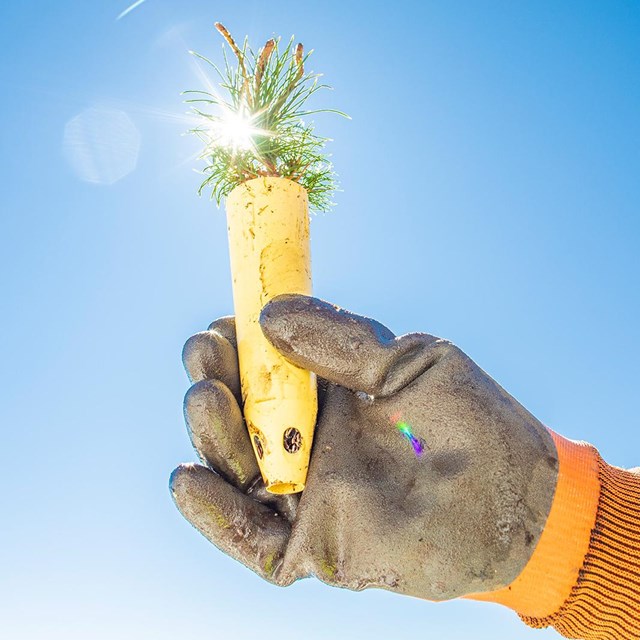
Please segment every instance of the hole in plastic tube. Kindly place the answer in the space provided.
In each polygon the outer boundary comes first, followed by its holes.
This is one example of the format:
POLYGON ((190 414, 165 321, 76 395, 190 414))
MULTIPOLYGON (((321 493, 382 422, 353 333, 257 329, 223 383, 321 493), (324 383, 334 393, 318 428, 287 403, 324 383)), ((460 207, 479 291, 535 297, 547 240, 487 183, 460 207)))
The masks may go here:
POLYGON ((302 438, 301 434, 299 430, 295 428, 288 428, 284 433, 283 443, 286 451, 290 453, 295 453, 301 449, 302 443, 302 438))

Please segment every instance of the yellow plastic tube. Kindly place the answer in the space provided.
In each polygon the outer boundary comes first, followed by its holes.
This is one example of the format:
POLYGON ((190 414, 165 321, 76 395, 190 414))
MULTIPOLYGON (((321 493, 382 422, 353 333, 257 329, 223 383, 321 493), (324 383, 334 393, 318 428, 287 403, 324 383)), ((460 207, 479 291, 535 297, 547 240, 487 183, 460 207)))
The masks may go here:
POLYGON ((265 304, 275 296, 285 293, 312 294, 309 230, 308 199, 306 190, 300 184, 284 178, 262 177, 243 182, 228 195, 226 206, 236 328, 244 416, 256 457, 268 491, 277 495, 303 491, 305 485, 317 412, 317 388, 315 374, 291 364, 265 339, 259 324, 260 313, 265 304))

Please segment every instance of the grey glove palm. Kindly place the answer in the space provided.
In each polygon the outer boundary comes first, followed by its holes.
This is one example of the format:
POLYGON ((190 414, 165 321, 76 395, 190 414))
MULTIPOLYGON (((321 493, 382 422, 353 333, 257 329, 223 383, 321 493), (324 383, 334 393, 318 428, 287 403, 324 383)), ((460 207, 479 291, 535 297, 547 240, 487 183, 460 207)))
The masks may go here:
POLYGON ((545 428, 453 344, 421 332, 396 337, 383 325, 307 296, 290 295, 277 297, 262 311, 261 324, 266 336, 291 362, 318 373, 321 391, 312 457, 305 492, 295 496, 273 496, 265 492, 243 420, 233 318, 220 319, 185 344, 184 364, 193 384, 185 399, 185 414, 189 433, 203 465, 180 465, 171 476, 171 488, 176 504, 185 517, 215 545, 273 583, 284 585, 312 574, 327 583, 356 590, 375 586, 436 601, 495 589, 510 583, 522 570, 540 537, 551 505, 557 477, 557 457, 553 441, 545 428), (408 438, 412 433, 415 449, 408 438))

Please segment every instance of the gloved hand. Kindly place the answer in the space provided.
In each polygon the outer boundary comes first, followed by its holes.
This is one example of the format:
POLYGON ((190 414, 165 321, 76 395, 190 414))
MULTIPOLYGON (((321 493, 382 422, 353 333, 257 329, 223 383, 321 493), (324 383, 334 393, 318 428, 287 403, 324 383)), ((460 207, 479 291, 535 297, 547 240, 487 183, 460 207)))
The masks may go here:
POLYGON ((501 588, 515 579, 529 559, 545 525, 556 486, 558 462, 555 446, 547 429, 453 344, 420 332, 397 337, 385 326, 312 297, 288 295, 275 298, 263 309, 260 320, 264 334, 291 362, 319 374, 319 411, 306 489, 296 496, 272 496, 265 491, 243 421, 233 318, 222 318, 186 342, 183 359, 193 385, 185 397, 185 415, 190 436, 203 465, 183 464, 172 473, 170 486, 176 504, 184 516, 215 545, 269 581, 282 586, 312 574, 328 584, 358 590, 373 586, 436 601, 501 588))

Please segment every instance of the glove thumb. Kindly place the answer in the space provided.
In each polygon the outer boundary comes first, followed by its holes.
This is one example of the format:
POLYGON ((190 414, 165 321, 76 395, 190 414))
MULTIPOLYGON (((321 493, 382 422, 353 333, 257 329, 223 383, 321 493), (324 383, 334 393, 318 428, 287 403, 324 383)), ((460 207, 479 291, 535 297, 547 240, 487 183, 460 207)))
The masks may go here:
POLYGON ((262 331, 272 345, 294 364, 311 371, 331 382, 354 390, 381 397, 393 394, 408 384, 436 362, 442 353, 440 347, 450 343, 423 333, 412 333, 397 337, 385 326, 372 319, 354 314, 317 298, 295 294, 286 294, 275 297, 262 310, 260 320, 262 331))

